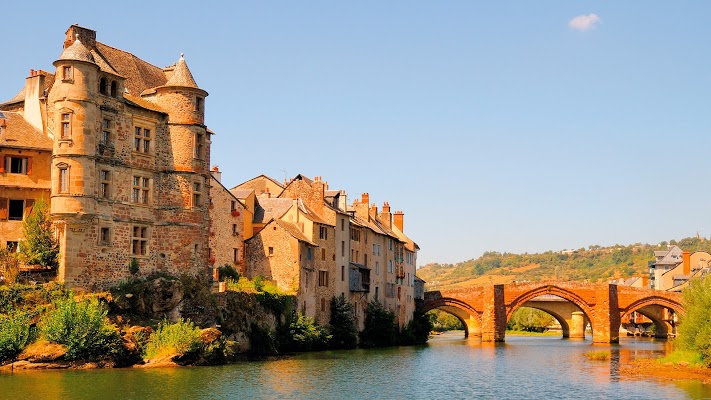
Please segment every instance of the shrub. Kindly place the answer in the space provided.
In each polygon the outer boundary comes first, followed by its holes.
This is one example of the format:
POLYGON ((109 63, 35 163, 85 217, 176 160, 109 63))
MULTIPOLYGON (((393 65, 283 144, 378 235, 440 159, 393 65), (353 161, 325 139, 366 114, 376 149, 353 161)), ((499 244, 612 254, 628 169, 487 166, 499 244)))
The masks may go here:
POLYGON ((604 361, 609 360, 610 356, 610 352, 608 351, 589 351, 585 353, 585 356, 590 360, 600 361, 604 361))
POLYGON ((113 354, 120 348, 120 337, 116 329, 106 318, 107 311, 96 298, 87 299, 77 302, 71 296, 54 302, 54 308, 44 315, 40 323, 41 333, 49 341, 65 345, 67 349, 66 358, 70 360, 113 354))
POLYGON ((264 287, 264 277, 260 275, 259 275, 254 278, 254 287, 257 292, 259 292, 263 291, 264 287))
POLYGON ((132 258, 130 263, 128 267, 129 272, 134 276, 138 274, 140 267, 138 260, 136 258, 132 258))
POLYGON ((413 315, 413 318, 402 331, 400 337, 400 344, 406 345, 419 344, 423 344, 427 342, 430 333, 432 329, 432 322, 429 316, 420 310, 416 310, 413 315))
POLYGON ((30 318, 24 313, 16 313, 7 316, 0 315, 0 362, 12 359, 19 354, 26 345, 30 336, 30 318))
POLYGON ((146 358, 153 359, 166 356, 175 355, 183 356, 195 353, 200 350, 200 330, 189 320, 181 319, 174 323, 170 323, 165 320, 160 323, 155 331, 150 336, 144 350, 146 358))
POLYGON ((372 301, 367 306, 365 312, 365 325, 364 330, 360 333, 361 347, 377 347, 392 346, 396 344, 396 340, 397 328, 395 322, 395 317, 393 313, 385 308, 377 301, 372 301))
POLYGON ((711 318, 711 276, 704 277, 690 281, 688 286, 682 293, 683 300, 686 313, 682 315, 678 331, 678 340, 681 350, 697 351, 700 354, 704 364, 708 367, 711 366, 711 324, 708 323, 711 318))
POLYGON ((229 278, 230 279, 237 281, 239 281, 240 277, 240 276, 239 272, 234 269, 233 267, 228 264, 226 264, 223 266, 218 268, 219 280, 220 281, 224 281, 229 278))
POLYGON ((277 354, 277 341, 274 332, 267 328, 263 328, 252 322, 249 336, 250 348, 250 352, 251 354, 260 356, 277 354))
POLYGON ((331 337, 328 333, 326 329, 316 324, 312 318, 301 315, 298 315, 296 319, 289 325, 290 341, 289 339, 288 350, 293 351, 302 351, 321 350, 325 349, 331 337))
POLYGON ((48 205, 41 197, 35 203, 30 214, 25 219, 23 223, 23 233, 25 238, 21 247, 21 251, 25 262, 30 265, 40 265, 44 267, 57 267, 58 263, 59 248, 58 244, 54 238, 48 205))
POLYGON ((330 347, 338 349, 344 349, 355 348, 357 344, 358 333, 355 323, 355 319, 352 306, 345 298, 342 293, 338 298, 334 296, 331 300, 331 313, 329 323, 330 332, 332 336, 330 343, 330 347))

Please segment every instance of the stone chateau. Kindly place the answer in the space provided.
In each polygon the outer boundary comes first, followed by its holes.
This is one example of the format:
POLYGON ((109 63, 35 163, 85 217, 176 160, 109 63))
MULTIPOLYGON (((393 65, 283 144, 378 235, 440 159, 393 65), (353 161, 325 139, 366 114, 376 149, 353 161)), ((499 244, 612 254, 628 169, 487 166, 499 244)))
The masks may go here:
POLYGON ((366 193, 349 205, 344 190, 331 190, 319 176, 312 180, 301 175, 282 183, 261 175, 229 190, 221 184, 221 172, 210 166, 211 132, 204 123, 206 91, 198 86, 182 55, 175 64, 161 69, 128 52, 97 42, 96 31, 73 24, 65 33, 62 52, 54 62, 55 71, 31 70, 21 91, 0 106, 0 244, 15 252, 22 244, 22 222, 40 197, 49 203, 60 251, 58 279, 70 286, 86 289, 104 288, 130 277, 128 266, 135 258, 143 275, 153 271, 212 276, 218 266, 231 265, 247 278, 261 275, 276 282, 280 288, 297 295, 300 311, 324 324, 328 321, 331 297, 343 295, 354 305, 362 328, 364 306, 375 299, 396 313, 400 325, 411 319, 416 297, 422 297, 422 281, 415 277, 418 246, 404 234, 404 214, 385 203, 379 212, 366 193))

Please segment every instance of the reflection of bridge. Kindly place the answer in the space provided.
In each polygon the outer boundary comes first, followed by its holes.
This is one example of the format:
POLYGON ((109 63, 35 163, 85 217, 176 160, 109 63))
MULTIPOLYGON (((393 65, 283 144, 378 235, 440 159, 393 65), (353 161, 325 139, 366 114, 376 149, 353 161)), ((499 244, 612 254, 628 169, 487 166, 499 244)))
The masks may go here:
POLYGON ((457 317, 465 325, 466 335, 481 336, 483 341, 504 341, 506 325, 513 312, 520 307, 529 307, 539 309, 552 315, 561 325, 564 337, 583 338, 586 325, 591 324, 594 343, 618 343, 620 323, 634 311, 649 318, 655 325, 657 337, 667 337, 667 333, 672 333, 674 326, 673 315, 684 311, 679 293, 675 293, 606 284, 597 284, 574 282, 536 282, 485 286, 425 292, 424 310, 441 309, 457 317))

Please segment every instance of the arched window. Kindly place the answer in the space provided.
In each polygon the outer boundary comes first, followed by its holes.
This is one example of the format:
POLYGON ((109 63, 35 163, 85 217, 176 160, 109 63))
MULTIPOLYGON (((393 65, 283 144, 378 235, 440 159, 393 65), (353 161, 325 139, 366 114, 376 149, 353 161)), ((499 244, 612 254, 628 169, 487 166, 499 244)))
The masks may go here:
POLYGON ((106 95, 107 95, 107 83, 106 78, 103 78, 103 76, 100 80, 99 91, 101 94, 106 95))
POLYGON ((111 97, 117 98, 117 85, 116 81, 112 81, 111 84, 111 97))

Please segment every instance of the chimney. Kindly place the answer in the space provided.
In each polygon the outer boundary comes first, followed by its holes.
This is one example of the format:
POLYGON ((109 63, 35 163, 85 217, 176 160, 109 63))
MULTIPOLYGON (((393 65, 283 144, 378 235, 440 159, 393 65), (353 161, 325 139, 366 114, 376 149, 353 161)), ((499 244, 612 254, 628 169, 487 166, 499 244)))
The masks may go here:
POLYGON ((396 227, 402 232, 404 233, 404 213, 401 211, 395 211, 393 215, 393 222, 396 227))
POLYGON ((267 198, 271 198, 271 194, 269 188, 267 187, 264 192, 267 198))
POLYGON ((641 278, 642 280, 642 287, 645 288, 649 288, 649 277, 646 273, 644 276, 643 274, 641 278))
POLYGON ((386 225, 387 228, 390 229, 392 225, 392 217, 390 211, 390 207, 388 202, 384 202, 384 204, 381 213, 379 214, 379 218, 382 223, 386 225))
POLYGON ((213 166, 211 172, 212 177, 217 181, 221 183, 221 174, 222 174, 219 170, 218 166, 213 166))
POLYGON ((683 274, 686 275, 690 275, 690 252, 686 250, 682 252, 683 264, 683 274))
POLYGON ((75 24, 70 26, 66 33, 66 38, 64 44, 65 49, 74 43, 77 34, 82 44, 91 50, 96 47, 96 31, 87 28, 81 27, 77 24, 75 24))
POLYGON ((362 196, 361 203, 363 203, 367 205, 370 204, 369 201, 369 193, 363 193, 362 196))
POLYGON ((41 132, 45 132, 44 127, 43 118, 41 110, 40 97, 44 97, 44 89, 45 75, 41 74, 34 70, 30 70, 30 76, 26 78, 24 108, 24 119, 41 132))
POLYGON ((369 210, 369 214, 374 218, 377 216, 378 212, 377 207, 375 203, 372 203, 369 210))

